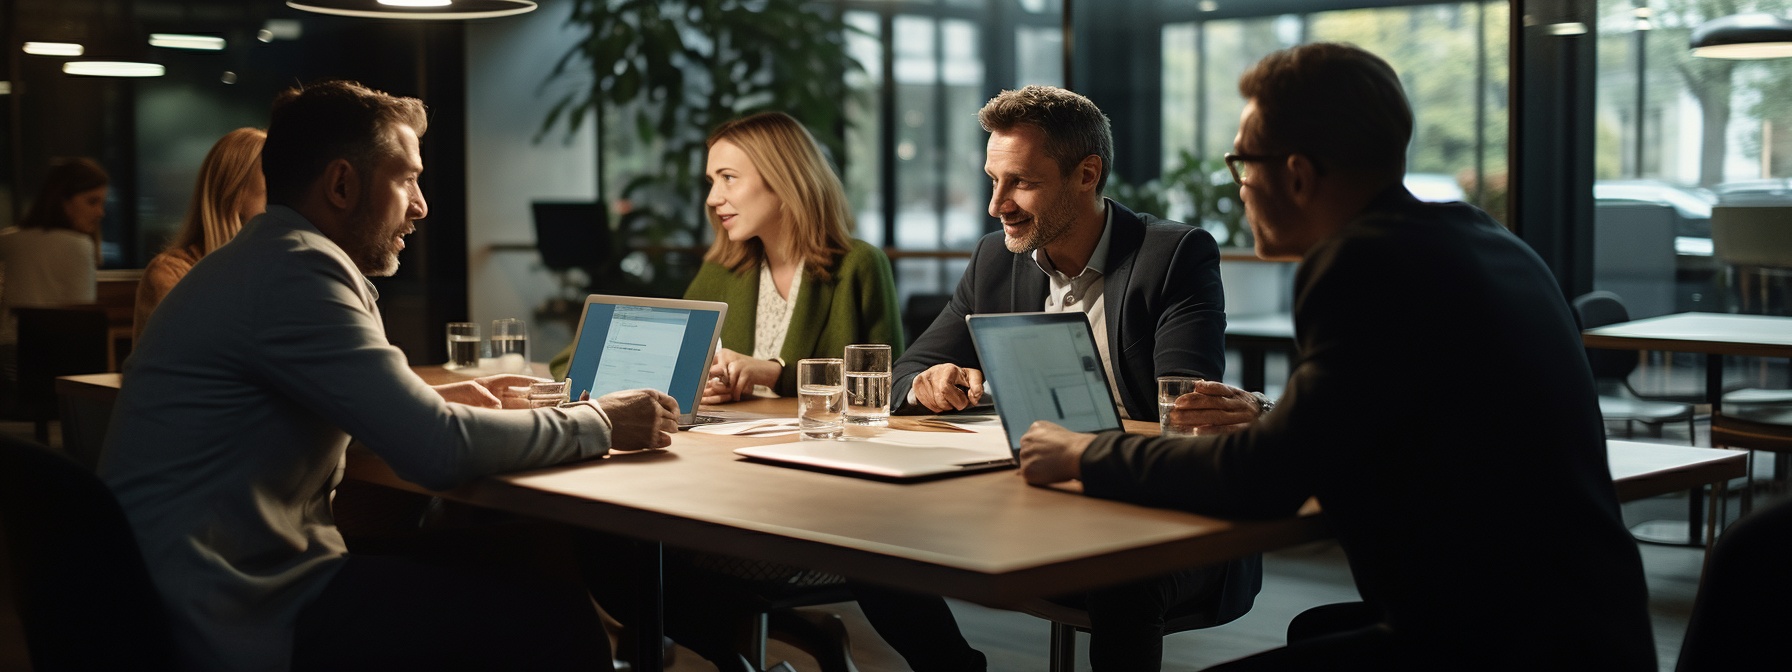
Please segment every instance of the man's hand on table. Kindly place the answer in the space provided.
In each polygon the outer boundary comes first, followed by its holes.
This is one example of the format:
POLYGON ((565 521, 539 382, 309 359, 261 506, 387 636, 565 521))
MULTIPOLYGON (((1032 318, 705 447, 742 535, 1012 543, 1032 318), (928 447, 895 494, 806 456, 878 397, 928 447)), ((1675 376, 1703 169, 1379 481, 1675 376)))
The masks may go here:
POLYGON ((679 410, 677 402, 667 394, 655 390, 639 389, 609 393, 589 403, 595 403, 609 418, 612 432, 611 449, 617 451, 627 451, 669 447, 673 434, 678 431, 679 410))
POLYGON ((1195 391, 1178 397, 1169 415, 1173 423, 1180 426, 1193 427, 1196 435, 1208 435, 1229 433, 1245 428, 1257 420, 1262 411, 1255 397, 1246 391, 1220 382, 1203 380, 1195 383, 1195 391))
POLYGON ((548 382, 544 379, 516 374, 498 374, 474 379, 432 386, 446 401, 486 408, 501 408, 503 393, 508 386, 525 386, 540 382, 548 382))
POLYGON ((985 378, 980 370, 960 367, 954 364, 946 363, 932 366, 916 376, 912 388, 917 402, 935 413, 961 410, 975 405, 981 398, 985 378))
POLYGON ((1080 459, 1095 437, 1091 434, 1074 432, 1056 424, 1045 421, 1035 421, 1021 439, 1019 456, 1021 476, 1031 485, 1048 485, 1065 481, 1080 479, 1080 459))

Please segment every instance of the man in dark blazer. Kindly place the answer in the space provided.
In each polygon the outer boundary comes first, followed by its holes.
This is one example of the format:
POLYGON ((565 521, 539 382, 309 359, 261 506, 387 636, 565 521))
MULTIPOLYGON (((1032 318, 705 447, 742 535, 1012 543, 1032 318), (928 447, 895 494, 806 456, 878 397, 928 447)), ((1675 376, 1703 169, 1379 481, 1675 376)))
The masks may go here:
MULTIPOLYGON (((1380 58, 1347 44, 1311 44, 1271 54, 1242 77, 1239 89, 1247 100, 1233 154, 1228 155, 1262 257, 1301 256, 1293 311, 1298 355, 1281 403, 1240 430, 1183 438, 1080 434, 1039 422, 1022 438, 1022 475, 1036 485, 1081 478, 1085 494, 1226 517, 1251 518, 1291 516, 1310 497, 1316 497, 1347 556, 1363 602, 1309 610, 1290 625, 1288 646, 1216 670, 1656 669, 1639 552, 1622 524, 1606 459, 1603 422, 1576 324, 1552 273, 1529 247, 1484 213, 1465 204, 1422 204, 1401 186, 1413 118, 1396 73, 1380 58), (1497 534, 1515 521, 1535 521, 1516 534, 1497 534)), ((1178 419, 1204 417, 1218 431, 1258 409, 1241 391, 1217 384, 1177 400, 1178 419)))
MULTIPOLYGON (((984 396, 979 363, 964 320, 968 314, 1019 312, 1082 312, 1088 316, 1110 380, 1128 418, 1157 420, 1156 375, 1182 374, 1218 379, 1223 372, 1224 316, 1217 247, 1206 231, 1135 213, 1101 195, 1113 158, 1109 120, 1086 97, 1055 87, 1031 86, 997 95, 979 113, 980 124, 990 133, 985 169, 992 181, 991 216, 1001 219, 1003 231, 984 237, 949 306, 893 366, 893 392, 899 411, 919 412, 963 409, 984 396)), ((1255 556, 1217 567, 1204 567, 1066 598, 1069 603, 1088 610, 1093 628, 1089 654, 1095 670, 1156 670, 1160 666, 1163 614, 1176 605, 1200 600, 1224 623, 1248 611, 1261 584, 1261 560, 1255 556)), ((868 586, 854 586, 868 619, 916 670, 976 670, 984 667, 983 656, 963 641, 943 600, 868 586)))

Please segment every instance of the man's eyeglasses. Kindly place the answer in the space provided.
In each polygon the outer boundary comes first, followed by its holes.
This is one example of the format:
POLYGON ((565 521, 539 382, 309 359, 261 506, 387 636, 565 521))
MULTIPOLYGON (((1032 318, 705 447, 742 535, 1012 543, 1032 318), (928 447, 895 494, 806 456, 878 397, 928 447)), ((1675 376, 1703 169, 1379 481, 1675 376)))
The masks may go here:
POLYGON ((1292 154, 1244 154, 1228 153, 1224 155, 1224 160, 1236 184, 1243 185, 1254 173, 1251 164, 1259 162, 1278 161, 1288 158, 1292 154))

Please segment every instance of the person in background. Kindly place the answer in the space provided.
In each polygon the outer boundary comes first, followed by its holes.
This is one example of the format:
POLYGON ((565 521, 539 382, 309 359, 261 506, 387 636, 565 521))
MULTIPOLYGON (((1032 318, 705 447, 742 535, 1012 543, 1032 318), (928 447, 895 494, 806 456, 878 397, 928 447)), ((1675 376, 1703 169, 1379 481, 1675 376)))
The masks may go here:
POLYGON ((556 407, 501 411, 494 389, 514 377, 491 377, 433 389, 408 367, 403 352, 388 343, 371 278, 395 273, 406 237, 428 211, 419 182, 427 114, 421 101, 384 94, 351 82, 329 81, 288 90, 275 101, 261 159, 269 207, 167 293, 126 365, 98 472, 120 502, 163 603, 182 669, 609 669, 609 647, 587 590, 569 581, 440 565, 435 557, 350 553, 334 518, 332 498, 351 436, 408 481, 433 489, 447 489, 481 476, 669 445, 678 418, 676 401, 653 390, 632 390, 556 407))
MULTIPOLYGON (((904 344, 891 266, 879 248, 851 237, 853 218, 841 183, 808 130, 786 113, 766 112, 723 123, 710 135, 706 177, 711 186, 705 203, 716 237, 698 273, 686 290, 685 299, 723 301, 730 305, 702 404, 721 404, 749 397, 760 386, 782 396, 795 396, 797 383, 794 363, 801 358, 840 357, 846 345, 861 343, 889 344, 894 358, 902 353, 904 344)), ((565 377, 571 348, 554 359, 549 368, 556 379, 565 377)))
POLYGON ((254 128, 239 128, 223 136, 211 149, 203 160, 182 225, 165 250, 155 256, 146 266, 138 286, 133 319, 133 340, 140 337, 156 307, 181 278, 201 259, 234 237, 246 221, 266 209, 266 191, 260 165, 261 149, 266 137, 265 131, 254 128))
POLYGON ((1265 414, 1240 390, 1217 384, 1179 398, 1175 412, 1212 427, 1213 435, 1181 438, 1076 433, 1039 421, 1021 438, 1021 474, 1033 485, 1081 479, 1084 494, 1229 518, 1287 517, 1315 497, 1348 558, 1362 602, 1317 607, 1290 624, 1287 646, 1213 670, 1656 670, 1646 586, 1637 546, 1623 525, 1609 468, 1598 398, 1575 319, 1552 272, 1527 244, 1472 205, 1422 203, 1402 186, 1414 119, 1398 75, 1383 59, 1351 45, 1317 42, 1270 54, 1243 75, 1238 88, 1246 100, 1230 166, 1262 258, 1300 258, 1293 303, 1297 353, 1284 396, 1265 414), (1515 520, 1548 521, 1517 534, 1494 534, 1515 520))
POLYGON ((8 389, 16 379, 17 325, 11 308, 19 307, 91 304, 96 300, 96 278, 101 224, 104 218, 109 181, 106 171, 92 159, 74 158, 53 164, 38 195, 17 226, 0 231, 0 372, 8 389))

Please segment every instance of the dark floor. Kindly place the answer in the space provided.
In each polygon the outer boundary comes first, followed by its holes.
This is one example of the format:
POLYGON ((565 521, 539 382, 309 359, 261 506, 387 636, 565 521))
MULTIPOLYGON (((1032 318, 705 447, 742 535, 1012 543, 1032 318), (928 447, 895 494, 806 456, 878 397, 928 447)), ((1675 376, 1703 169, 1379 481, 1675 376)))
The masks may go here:
MULTIPOLYGON (((1281 645, 1288 620, 1305 608, 1355 598, 1356 594, 1343 556, 1334 543, 1325 542, 1283 550, 1265 556, 1265 584, 1253 610, 1238 621, 1218 628, 1166 637, 1164 671, 1194 670, 1281 645)), ((1642 543, 1641 548, 1650 587, 1651 609, 1661 670, 1672 670, 1696 592, 1703 549, 1642 543)), ((1044 621, 1022 614, 954 601, 953 607, 969 640, 990 657, 990 670, 1047 670, 1048 628, 1044 621)), ((1702 359, 1684 356, 1651 360, 1631 380, 1644 393, 1674 390, 1696 395, 1703 383, 1702 359)), ((842 614, 848 624, 856 663, 863 672, 906 670, 900 659, 871 631, 854 605, 846 603, 818 609, 842 614)), ((0 580, 0 672, 30 669, 6 582, 0 580)), ((1726 366, 1726 386, 1788 387, 1785 362, 1765 365, 1751 359, 1726 366)), ((1684 494, 1624 504, 1625 521, 1632 524, 1659 519, 1684 521, 1688 508, 1684 494)), ((804 654, 774 641, 770 661, 788 660, 798 671, 819 669, 804 654)), ((1687 427, 1666 427, 1661 438, 1636 437, 1684 445, 1689 440, 1687 427)), ((671 669, 680 671, 713 669, 685 651, 671 669)), ((1267 371, 1271 380, 1286 379, 1287 362, 1273 355, 1267 371)), ((0 431, 29 437, 31 427, 25 423, 0 423, 0 431)), ((1770 478, 1772 458, 1756 460, 1757 481, 1770 478)), ((1708 446, 1707 427, 1702 423, 1692 431, 1699 444, 1708 446)), ((1739 507, 1733 494, 1725 518, 1733 521, 1739 507)), ((1087 635, 1079 639, 1079 653, 1086 659, 1087 635)), ((1623 437, 1623 426, 1612 425, 1614 437, 1623 437)), ((1785 495, 1781 491, 1767 494, 1768 498, 1785 495)), ((1757 506, 1767 500, 1757 496, 1757 506)))

